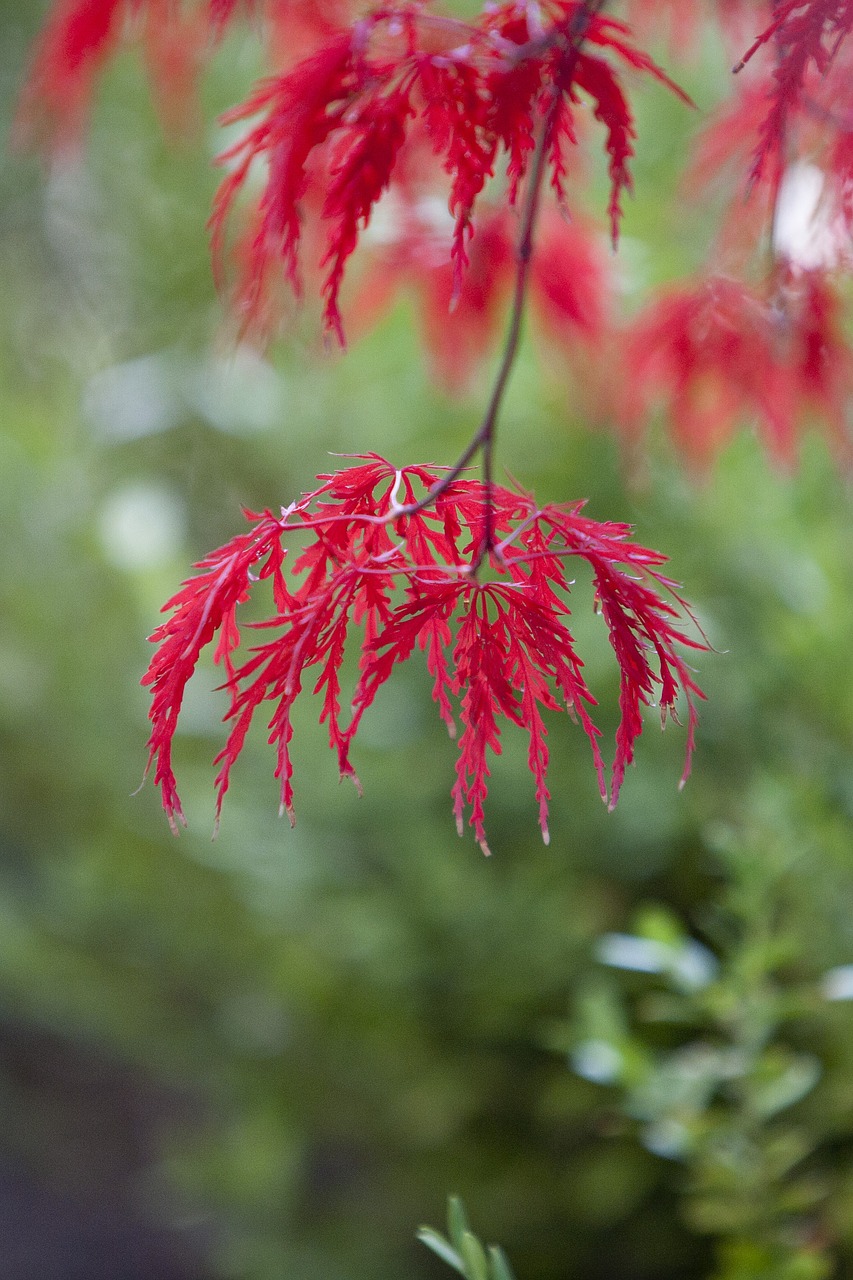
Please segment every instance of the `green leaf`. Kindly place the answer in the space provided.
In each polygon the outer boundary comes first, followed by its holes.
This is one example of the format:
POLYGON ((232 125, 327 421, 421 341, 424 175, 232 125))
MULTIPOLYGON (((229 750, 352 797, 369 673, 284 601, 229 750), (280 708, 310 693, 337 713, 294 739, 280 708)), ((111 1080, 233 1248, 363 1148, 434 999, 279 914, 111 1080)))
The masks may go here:
POLYGON ((457 1250, 462 1254, 463 1240, 466 1233, 470 1234, 471 1230, 461 1198, 457 1196, 450 1196, 448 1200, 448 1228, 450 1239, 457 1250))
POLYGON ((445 1238, 431 1227, 426 1226, 418 1229, 416 1238, 462 1275, 465 1276, 466 1272, 462 1259, 445 1238))
POLYGON ((765 1054, 749 1084, 749 1100, 754 1110, 763 1118, 768 1118, 793 1105, 804 1097, 814 1088, 822 1073, 822 1064, 813 1054, 790 1054, 781 1050, 771 1049, 765 1054))
POLYGON ((508 1260, 500 1247, 492 1245, 488 1251, 491 1268, 491 1280, 516 1280, 508 1260))
POLYGON ((486 1255, 480 1242, 472 1232, 466 1231, 462 1235, 461 1253, 464 1264, 466 1280, 489 1280, 489 1268, 486 1255))

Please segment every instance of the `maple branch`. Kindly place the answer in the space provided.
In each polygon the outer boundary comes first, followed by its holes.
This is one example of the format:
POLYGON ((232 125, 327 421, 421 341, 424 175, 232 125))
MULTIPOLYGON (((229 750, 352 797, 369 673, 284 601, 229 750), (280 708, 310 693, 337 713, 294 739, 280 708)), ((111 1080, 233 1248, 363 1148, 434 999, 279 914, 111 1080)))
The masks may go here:
MULTIPOLYGON (((478 452, 482 452, 484 485, 486 490, 484 532, 482 543, 469 571, 475 575, 483 560, 494 548, 493 507, 492 499, 494 451, 498 417, 520 345, 534 245, 534 237, 549 146, 563 91, 556 81, 552 86, 551 99, 543 118, 533 154, 516 250, 516 274, 508 328, 503 350, 487 406, 479 427, 458 459, 419 502, 400 507, 393 506, 388 518, 394 519, 416 514, 433 504, 461 474, 478 452)), ((565 47, 561 78, 569 86, 590 23, 605 7, 607 0, 586 0, 573 18, 567 32, 556 38, 547 36, 548 43, 560 43, 565 47)), ((541 39, 522 47, 517 56, 520 62, 530 51, 538 50, 541 39)))
POLYGON ((485 528, 482 548, 472 566, 474 573, 493 543, 491 488, 493 484, 493 461, 497 419, 517 354, 521 335, 536 223, 549 138, 560 100, 559 91, 555 88, 552 100, 541 126, 534 152, 516 252, 517 267, 508 330, 499 366, 485 412, 479 427, 458 459, 419 502, 400 507, 392 506, 389 518, 413 515, 433 504, 463 472, 478 452, 482 450, 484 482, 487 490, 485 528))

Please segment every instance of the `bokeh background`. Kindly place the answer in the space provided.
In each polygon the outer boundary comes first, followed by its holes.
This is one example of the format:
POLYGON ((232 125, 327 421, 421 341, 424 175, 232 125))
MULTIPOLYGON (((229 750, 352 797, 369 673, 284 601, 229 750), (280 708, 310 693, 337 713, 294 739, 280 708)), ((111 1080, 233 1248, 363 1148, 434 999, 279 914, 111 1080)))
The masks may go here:
MULTIPOLYGON (((816 434, 792 475, 773 470, 747 428, 702 482, 689 478, 660 433, 639 476, 606 423, 590 426, 559 354, 527 344, 502 421, 500 463, 546 500, 588 497, 592 516, 634 521, 641 542, 666 550, 716 650, 700 658, 704 705, 694 775, 679 793, 684 731, 647 728, 616 813, 603 810, 582 733, 554 719, 552 844, 541 846, 523 739, 509 734, 489 798, 490 861, 454 832, 449 798, 454 757, 416 662, 398 673, 363 729, 357 762, 366 795, 341 786, 310 705, 300 708, 296 737, 298 827, 279 822, 270 753, 259 730, 239 764, 215 843, 211 761, 221 743, 223 702, 209 666, 193 684, 176 750, 190 830, 173 840, 151 784, 141 790, 148 700, 139 686, 159 608, 196 559, 241 529, 241 508, 273 507, 309 487, 332 453, 377 450, 398 461, 451 461, 475 424, 489 370, 454 402, 432 386, 407 299, 342 359, 321 349, 313 315, 264 355, 233 344, 211 283, 204 225, 215 182, 216 113, 241 97, 260 67, 255 40, 237 34, 221 50, 204 80, 201 122, 183 138, 165 140, 137 58, 123 55, 105 76, 86 150, 56 165, 9 152, 0 171, 0 1275, 7 1280, 428 1280, 448 1271, 413 1238, 419 1222, 443 1223, 447 1193, 462 1193, 476 1228, 505 1247, 520 1280, 819 1276, 853 1257, 853 988, 846 965, 853 963, 853 550, 850 489, 816 434)), ((625 220, 623 306, 636 308, 645 288, 703 262, 713 238, 713 208, 673 194, 699 120, 654 88, 641 94, 636 195, 625 220)), ((7 125, 44 5, 3 2, 0 6, 0 92, 7 125)), ((580 580, 575 627, 610 737, 618 674, 580 580)), ((726 53, 708 38, 685 76, 702 112, 726 91, 726 53)))

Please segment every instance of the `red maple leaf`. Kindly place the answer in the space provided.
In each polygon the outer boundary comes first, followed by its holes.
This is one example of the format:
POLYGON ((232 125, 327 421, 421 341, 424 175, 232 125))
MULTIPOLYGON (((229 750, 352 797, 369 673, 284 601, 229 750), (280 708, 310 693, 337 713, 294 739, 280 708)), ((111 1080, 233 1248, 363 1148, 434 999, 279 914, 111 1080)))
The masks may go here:
POLYGON ((466 816, 486 852, 485 814, 490 756, 500 753, 502 725, 508 722, 526 730, 543 837, 548 840, 547 731, 543 712, 567 710, 588 736, 601 795, 614 806, 642 724, 641 708, 657 704, 664 721, 682 697, 688 714, 685 779, 693 747, 698 689, 679 649, 705 647, 682 630, 685 607, 662 570, 666 557, 630 542, 628 525, 596 522, 580 514, 582 504, 538 507, 532 496, 457 478, 438 494, 442 471, 422 465, 396 469, 374 454, 347 470, 320 478, 321 486, 275 516, 266 511, 251 530, 199 562, 199 570, 164 607, 173 613, 151 636, 159 646, 143 682, 152 689, 150 759, 173 828, 183 819, 170 760, 183 692, 203 649, 219 636, 213 659, 225 667, 231 729, 219 757, 217 815, 254 714, 266 705, 270 741, 276 748, 282 807, 293 820, 292 711, 309 670, 340 771, 358 781, 350 758, 361 719, 397 666, 420 648, 434 681, 433 697, 452 737, 461 721, 453 802, 460 833, 466 816), (570 630, 568 561, 578 556, 592 567, 595 594, 620 670, 620 719, 609 786, 591 710, 596 705, 570 630), (234 664, 240 639, 236 614, 259 579, 272 578, 275 611, 268 621, 253 625, 273 634, 234 664), (348 649, 359 652, 359 671, 348 721, 342 710, 341 669, 348 649), (491 531, 490 582, 477 579, 488 515, 491 531), (434 494, 429 507, 416 506, 430 491, 434 494))
POLYGON ((772 458, 788 466, 793 462, 799 436, 812 417, 826 424, 840 457, 847 462, 851 451, 844 409, 853 386, 853 359, 841 332, 838 303, 825 272, 801 271, 780 263, 761 293, 723 276, 668 290, 637 318, 628 336, 623 421, 631 433, 647 421, 654 405, 664 403, 669 430, 691 463, 703 471, 742 422, 755 422, 772 458))
POLYGON ((550 121, 549 154, 555 190, 562 196, 566 146, 575 143, 574 115, 583 96, 592 99, 594 117, 605 125, 611 182, 609 207, 612 235, 617 236, 621 194, 630 188, 629 162, 633 152, 633 117, 613 59, 658 79, 686 98, 648 56, 634 46, 624 23, 592 13, 578 0, 560 0, 547 6, 547 25, 534 24, 528 8, 512 2, 488 11, 470 24, 426 13, 416 6, 375 10, 348 29, 337 32, 309 57, 279 77, 264 82, 246 103, 226 114, 226 124, 260 116, 244 138, 220 158, 232 169, 218 190, 211 221, 215 258, 222 263, 226 224, 256 159, 267 162, 267 181, 254 214, 249 249, 244 255, 235 292, 247 325, 266 317, 274 264, 283 263, 285 277, 298 292, 303 213, 310 210, 322 229, 326 327, 342 338, 338 298, 344 268, 382 195, 387 191, 409 148, 427 146, 449 176, 448 206, 453 222, 449 253, 453 268, 453 298, 460 297, 475 209, 501 155, 505 155, 511 205, 526 175, 537 131, 550 121), (324 194, 311 202, 312 189, 324 194), (560 110, 551 110, 557 93, 560 110))
POLYGON ((185 127, 189 118, 189 106, 208 27, 208 17, 200 5, 189 8, 172 0, 58 0, 37 42, 27 80, 22 91, 15 124, 17 142, 39 140, 57 151, 77 143, 86 120, 96 80, 123 38, 129 34, 139 37, 144 47, 149 74, 155 86, 157 106, 169 126, 185 127))
POLYGON ((772 42, 775 58, 767 93, 768 106, 760 127, 751 170, 751 180, 754 184, 769 174, 773 190, 778 189, 786 161, 785 146, 790 117, 806 106, 804 90, 808 76, 826 77, 836 59, 842 44, 853 28, 853 0, 783 0, 774 5, 774 19, 756 39, 735 68, 736 72, 741 70, 757 51, 772 42))

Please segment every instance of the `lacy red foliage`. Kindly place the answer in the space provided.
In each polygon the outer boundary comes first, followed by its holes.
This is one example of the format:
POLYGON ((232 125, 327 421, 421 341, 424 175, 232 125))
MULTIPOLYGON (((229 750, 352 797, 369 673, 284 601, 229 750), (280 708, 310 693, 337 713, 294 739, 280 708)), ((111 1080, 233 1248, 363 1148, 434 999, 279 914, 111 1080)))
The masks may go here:
POLYGON ((502 153, 506 154, 511 204, 526 173, 536 131, 551 122, 549 153, 556 189, 562 194, 565 144, 575 140, 574 115, 582 96, 592 99, 594 117, 605 125, 611 182, 609 207, 612 235, 617 236, 621 194, 630 187, 629 161, 633 153, 633 118, 613 62, 585 50, 595 46, 633 68, 651 75, 685 97, 648 56, 631 43, 627 26, 613 19, 592 15, 577 0, 553 0, 544 10, 548 25, 533 27, 530 9, 513 3, 494 8, 472 25, 424 14, 417 8, 377 9, 284 75, 265 82, 247 102, 228 114, 226 122, 263 117, 221 160, 232 168, 218 193, 211 221, 215 256, 221 261, 227 219, 255 161, 265 159, 268 175, 252 230, 251 245, 236 292, 247 323, 265 312, 272 264, 282 262, 287 279, 298 293, 303 202, 312 184, 325 192, 320 214, 324 243, 325 326, 342 338, 339 291, 344 266, 372 212, 389 185, 404 145, 413 138, 422 146, 424 137, 450 177, 449 205, 454 223, 450 252, 454 270, 454 295, 460 293, 475 206, 502 153))
POLYGON ((757 181, 769 172, 773 186, 778 187, 786 161, 785 146, 789 118, 794 113, 809 109, 808 99, 804 92, 807 77, 814 71, 821 79, 826 77, 853 22, 853 0, 784 0, 774 5, 774 20, 754 41, 735 70, 740 71, 759 49, 772 42, 775 61, 768 93, 769 107, 761 127, 751 173, 751 181, 757 181))
POLYGON ((678 648, 704 648, 683 630, 686 607, 662 569, 666 557, 629 541, 629 525, 596 522, 581 514, 582 503, 538 506, 530 495, 494 486, 491 492, 492 551, 486 577, 477 577, 487 530, 485 488, 478 480, 455 480, 428 507, 401 515, 441 482, 441 469, 415 465, 398 470, 373 454, 348 470, 320 477, 321 486, 276 515, 251 516, 253 528, 210 555, 165 607, 172 615, 151 637, 159 646, 143 682, 152 689, 150 756, 173 829, 183 818, 171 762, 171 747, 185 689, 203 649, 219 635, 213 659, 225 667, 231 729, 217 761, 218 812, 252 719, 263 703, 270 707, 269 740, 276 747, 282 809, 293 819, 291 713, 309 669, 341 774, 357 780, 350 755, 361 720, 395 667, 420 648, 434 681, 433 698, 452 738, 461 722, 453 804, 460 835, 467 815, 479 843, 487 853, 484 818, 491 754, 500 754, 502 720, 526 730, 543 837, 548 840, 547 730, 542 711, 567 710, 588 736, 601 795, 614 807, 642 725, 642 707, 657 705, 664 724, 682 697, 687 715, 686 779, 690 765, 699 690, 678 648), (592 567, 595 605, 603 617, 620 670, 620 720, 609 787, 591 709, 596 705, 569 629, 570 562, 580 558, 592 567), (275 632, 235 666, 234 655, 240 641, 236 609, 247 601, 256 581, 272 581, 275 612, 260 628, 275 632), (342 713, 341 669, 349 642, 360 652, 348 721, 342 713))
POLYGON ((655 403, 665 403, 668 426, 689 460, 703 470, 744 419, 755 422, 771 455, 787 466, 794 460, 799 435, 811 419, 826 426, 842 460, 849 463, 850 449, 845 423, 845 407, 853 388, 853 360, 842 336, 839 303, 824 272, 796 272, 780 265, 767 292, 759 294, 734 280, 720 276, 668 292, 637 319, 629 336, 624 414, 631 430, 647 420, 655 403))
MULTIPOLYGON (((686 97, 598 0, 503 0, 468 22, 438 14, 422 0, 360 10, 341 0, 58 0, 38 45, 21 106, 18 129, 63 143, 77 136, 101 66, 123 38, 141 37, 160 101, 179 103, 203 57, 238 17, 257 21, 275 73, 223 119, 248 131, 219 158, 226 171, 210 216, 214 261, 245 328, 271 325, 280 284, 299 296, 304 274, 316 273, 326 329, 343 342, 341 290, 348 263, 383 196, 399 201, 399 235, 384 247, 382 281, 362 287, 370 314, 405 281, 419 293, 428 348, 446 382, 458 385, 488 348, 507 303, 511 322, 489 405, 459 465, 481 453, 491 477, 495 428, 528 302, 544 330, 593 367, 611 352, 601 237, 539 205, 547 189, 567 213, 569 178, 577 185, 579 137, 602 127, 609 181, 608 232, 615 243, 631 174, 636 129, 624 73, 638 71, 686 97), (424 200, 442 200, 448 222, 441 236, 423 222, 424 200), (257 200, 248 191, 256 166, 264 174, 257 200)), ((152 692, 150 758, 173 827, 183 820, 170 757, 185 687, 207 645, 225 670, 230 730, 219 760, 217 813, 255 713, 267 703, 283 808, 292 816, 291 713, 309 669, 341 773, 355 778, 350 752, 363 716, 398 663, 423 650, 439 712, 452 735, 461 723, 453 804, 460 831, 467 817, 482 847, 489 768, 505 721, 526 729, 543 834, 547 839, 548 753, 544 713, 564 708, 589 738, 601 794, 614 805, 642 725, 642 706, 659 705, 664 721, 681 696, 687 710, 687 775, 700 693, 677 646, 704 647, 683 632, 683 603, 662 571, 664 557, 630 542, 627 525, 594 523, 576 505, 539 507, 529 495, 463 478, 444 485, 435 467, 393 467, 370 454, 280 513, 252 517, 254 528, 207 557, 168 605, 146 681, 152 692), (569 628, 567 561, 585 559, 620 671, 620 719, 610 780, 606 781, 590 690, 569 628), (238 660, 238 610, 265 578, 272 583, 275 613, 263 627, 274 634, 238 660), (351 716, 342 713, 342 671, 348 650, 359 650, 351 716)), ((744 54, 752 84, 704 150, 698 174, 736 159, 762 193, 741 228, 772 215, 772 269, 763 289, 722 276, 673 289, 641 315, 625 337, 623 420, 635 435, 656 406, 666 405, 672 432, 694 466, 705 467, 742 418, 753 418, 773 457, 790 464, 806 422, 820 417, 845 463, 850 453, 845 422, 853 375, 836 293, 824 266, 849 265, 849 254, 834 243, 801 254, 781 233, 785 173, 808 178, 833 236, 853 220, 853 60, 843 41, 853 26, 853 0, 774 0, 771 21, 744 54)), ((628 9, 657 32, 685 24, 686 7, 671 0, 629 0, 628 9)), ((730 37, 750 0, 708 0, 730 37)))
POLYGON ((176 130, 187 126, 197 74, 214 14, 215 3, 183 3, 179 0, 59 0, 42 32, 21 97, 15 125, 16 139, 22 143, 37 140, 58 151, 78 142, 87 117, 96 79, 124 37, 141 40, 158 108, 166 124, 176 130))
POLYGON ((94 81, 115 46, 127 7, 126 0, 60 0, 55 7, 37 45, 29 77, 22 94, 17 121, 17 132, 21 138, 47 134, 60 146, 77 137, 88 109, 94 81))
POLYGON ((738 82, 740 93, 723 104, 703 143, 703 161, 693 170, 700 179, 730 160, 741 164, 745 156, 752 156, 746 177, 751 185, 765 178, 776 184, 785 166, 804 152, 815 156, 830 149, 837 131, 850 132, 848 108, 851 98, 848 84, 851 67, 850 52, 842 41, 853 22, 853 3, 830 7, 846 9, 846 14, 836 13, 837 24, 832 24, 832 48, 825 47, 829 31, 824 0, 812 0, 812 5, 796 6, 803 13, 790 15, 787 24, 780 18, 757 39, 735 70, 744 72, 738 82), (760 49, 764 56, 744 71, 760 49))
MULTIPOLYGON (((849 261, 849 233, 853 220, 853 54, 846 39, 853 27, 853 0, 791 0, 773 5, 773 21, 756 38, 734 70, 745 71, 739 95, 723 104, 701 141, 696 160, 688 172, 689 184, 702 193, 721 171, 734 178, 736 199, 725 218, 718 244, 729 266, 749 260, 763 236, 769 236, 774 253, 784 263, 789 258, 809 271, 849 261), (792 208, 799 222, 794 239, 803 242, 804 252, 780 231, 792 208), (806 227, 803 212, 808 208, 805 186, 820 189, 809 215, 813 226, 806 227), (815 245, 815 231, 820 231, 821 245, 815 245), (745 206, 743 189, 751 197, 745 206)), ((832 428, 837 426, 837 405, 834 401, 832 428)), ((843 351, 836 334, 835 349, 843 351)))

